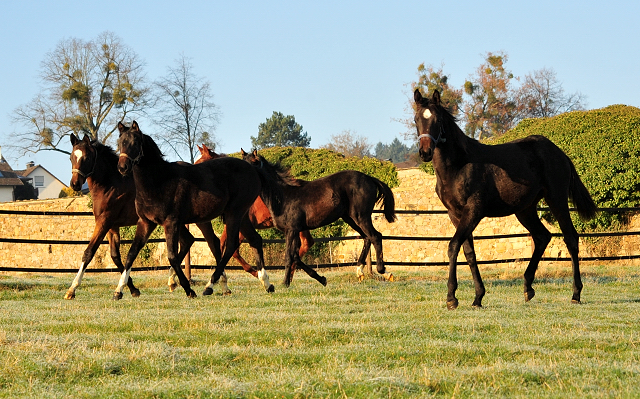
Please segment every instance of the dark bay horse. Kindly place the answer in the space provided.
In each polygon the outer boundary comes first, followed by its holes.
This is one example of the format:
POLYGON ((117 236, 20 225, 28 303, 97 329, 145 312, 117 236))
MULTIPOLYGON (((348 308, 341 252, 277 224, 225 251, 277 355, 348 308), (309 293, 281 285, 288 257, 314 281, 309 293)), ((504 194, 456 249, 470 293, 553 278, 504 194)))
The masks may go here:
MULTIPOLYGON (((274 223, 268 208, 259 196, 248 211, 248 216, 255 229, 260 230, 274 227, 274 223)), ((306 230, 299 233, 301 245, 299 251, 299 257, 302 258, 308 251, 314 243, 313 239, 309 231, 306 230)), ((198 146, 201 156, 194 164, 198 164, 208 160, 219 158, 222 156, 210 150, 204 143, 202 147, 198 146)), ((250 273, 257 278, 257 271, 250 266, 240 255, 238 250, 232 255, 241 265, 246 272, 250 273)), ((220 238, 222 243, 226 242, 226 226, 220 238)), ((241 243, 244 239, 241 233, 240 238, 241 243)))
MULTIPOLYGON (((124 177, 117 170, 118 157, 111 148, 96 141, 91 140, 85 135, 82 140, 71 134, 70 139, 73 147, 71 153, 72 176, 70 185, 76 192, 80 190, 86 180, 91 194, 93 210, 96 225, 93 234, 87 247, 83 254, 81 266, 71 286, 65 294, 64 299, 74 299, 76 289, 80 285, 85 271, 106 234, 110 246, 111 257, 119 272, 124 272, 124 266, 121 260, 119 227, 136 225, 138 218, 135 207, 135 189, 134 180, 130 177, 124 177)), ((211 249, 216 248, 219 254, 220 243, 209 222, 198 225, 211 249)), ((127 284, 133 297, 139 296, 140 292, 129 277, 127 284)), ((227 279, 225 275, 221 279, 221 286, 223 293, 230 293, 226 283, 227 279)))
POLYGON ((284 285, 289 286, 292 279, 292 265, 299 266, 310 276, 326 286, 326 278, 317 274, 314 270, 302 262, 299 255, 300 241, 300 232, 313 229, 327 225, 341 218, 364 239, 364 245, 358 261, 358 275, 362 273, 372 242, 376 251, 377 259, 377 272, 392 282, 393 276, 386 272, 383 259, 382 236, 372 225, 371 215, 376 204, 382 202, 384 215, 388 222, 395 222, 395 200, 392 192, 386 184, 375 178, 360 172, 351 170, 343 171, 312 181, 297 180, 277 165, 273 165, 255 151, 248 153, 241 150, 244 160, 252 164, 264 176, 268 183, 262 186, 261 196, 273 218, 274 226, 284 232, 286 243, 284 285))
MULTIPOLYGON (((132 175, 136 189, 135 207, 139 217, 135 236, 125 263, 125 268, 115 294, 120 296, 135 257, 157 225, 161 225, 164 229, 169 261, 188 297, 197 297, 179 266, 194 240, 185 225, 191 223, 206 223, 210 226, 210 220, 222 215, 229 233, 223 253, 203 294, 210 295, 214 284, 218 282, 228 261, 239 245, 238 237, 241 230, 255 252, 259 270, 258 275, 267 291, 273 291, 273 286, 269 284, 262 253, 262 239, 244 216, 261 191, 262 180, 257 171, 241 160, 233 158, 223 158, 196 165, 178 162, 167 162, 156 143, 139 129, 138 123, 134 121, 129 128, 120 122, 118 126, 120 134, 118 142, 119 151, 118 170, 123 176, 132 175), (178 239, 186 243, 178 247, 178 239)), ((216 248, 211 248, 216 257, 216 248)))
POLYGON ((499 145, 485 145, 465 135, 458 126, 455 119, 441 104, 440 93, 436 90, 430 99, 424 98, 417 88, 413 94, 416 107, 415 120, 419 142, 419 155, 424 162, 432 161, 437 179, 436 191, 457 230, 448 245, 449 269, 447 307, 454 310, 459 304, 454 294, 457 288, 456 261, 461 245, 471 270, 475 287, 475 299, 472 306, 479 307, 486 291, 477 266, 472 233, 483 217, 499 217, 515 214, 521 223, 530 233, 534 243, 533 254, 524 274, 524 290, 525 302, 530 300, 536 295, 532 285, 539 262, 552 236, 539 219, 536 208, 539 201, 543 198, 558 222, 571 257, 574 280, 572 302, 579 303, 582 287, 578 254, 578 235, 570 218, 568 198, 572 200, 580 216, 585 220, 595 216, 597 208, 567 155, 547 138, 537 135, 499 145))

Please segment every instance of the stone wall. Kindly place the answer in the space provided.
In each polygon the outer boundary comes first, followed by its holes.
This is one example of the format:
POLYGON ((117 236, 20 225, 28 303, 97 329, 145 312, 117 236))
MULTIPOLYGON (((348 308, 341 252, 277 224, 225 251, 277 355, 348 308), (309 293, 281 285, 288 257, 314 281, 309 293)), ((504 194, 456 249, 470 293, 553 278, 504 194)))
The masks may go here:
MULTIPOLYGON (((11 238, 88 241, 92 234, 95 224, 93 216, 35 216, 2 214, 0 218, 0 238, 11 238)), ((79 268, 86 244, 71 245, 65 244, 17 244, 0 242, 0 267, 79 268)), ((437 210, 444 209, 434 191, 435 178, 415 168, 399 170, 400 186, 393 189, 397 210, 437 210)), ((374 214, 374 225, 385 236, 407 236, 452 237, 454 229, 446 214, 430 215, 399 214, 397 222, 389 224, 381 214, 374 214)), ((447 262, 447 241, 407 241, 385 240, 383 244, 385 261, 404 262, 447 262)), ((531 238, 525 237, 502 239, 474 240, 478 260, 486 260, 529 257, 532 252, 531 238)), ((581 241, 580 256, 625 255, 639 254, 640 249, 640 236, 603 238, 596 244, 581 241)), ((0 209, 9 210, 54 211, 90 211, 87 197, 13 202, 0 204, 0 209)), ((474 231, 475 236, 527 233, 514 216, 502 218, 485 218, 474 231)), ((362 240, 349 240, 336 245, 332 250, 333 262, 352 262, 356 260, 362 247, 362 240)), ((192 264, 215 264, 205 242, 196 242, 192 248, 192 264)), ((90 267, 95 268, 114 267, 106 245, 101 245, 90 267)), ((553 238, 545 253, 545 257, 569 257, 562 238, 553 238)), ((151 264, 168 265, 164 243, 152 244, 151 264)), ((632 218, 628 228, 633 231, 640 231, 640 215, 632 218)), ((192 225, 189 230, 197 237, 201 237, 200 231, 192 225)), ((547 225, 551 232, 556 232, 555 227, 547 225)), ((460 261, 465 257, 460 253, 460 261)))
MULTIPOLYGON (((416 168, 398 170, 400 186, 393 189, 397 210, 445 210, 435 191, 436 178, 416 168)), ((399 214, 396 222, 388 223, 381 214, 374 214, 374 225, 384 236, 451 237, 456 231, 446 214, 426 215, 399 214)), ((402 262, 448 262, 447 252, 448 241, 407 241, 385 240, 383 246, 385 261, 402 262)), ((531 237, 473 240, 478 260, 522 258, 531 256, 533 248, 531 237)), ((635 236, 618 238, 609 238, 596 244, 580 241, 580 256, 624 255, 637 254, 640 250, 640 238, 635 236)), ((474 232, 474 236, 482 236, 529 233, 518 221, 514 215, 508 217, 483 219, 474 232)), ((338 245, 334 251, 334 259, 338 262, 355 262, 362 248, 362 240, 350 240, 338 245)), ((544 257, 570 257, 562 238, 554 237, 545 252, 544 257)), ((634 217, 628 229, 636 231, 640 230, 640 217, 634 217)), ((558 229, 544 222, 550 232, 557 233, 558 229)), ((459 260, 465 260, 461 250, 459 260)), ((372 249, 372 258, 375 262, 375 253, 372 249)), ((357 235, 354 231, 349 235, 357 235)))

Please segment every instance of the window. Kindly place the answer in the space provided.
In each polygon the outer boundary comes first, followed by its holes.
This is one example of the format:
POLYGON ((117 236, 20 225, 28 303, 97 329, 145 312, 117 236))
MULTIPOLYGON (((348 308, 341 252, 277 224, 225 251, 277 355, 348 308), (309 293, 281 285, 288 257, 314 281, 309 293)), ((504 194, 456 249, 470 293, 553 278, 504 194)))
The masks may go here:
POLYGON ((35 187, 44 187, 44 176, 36 176, 34 177, 35 187))

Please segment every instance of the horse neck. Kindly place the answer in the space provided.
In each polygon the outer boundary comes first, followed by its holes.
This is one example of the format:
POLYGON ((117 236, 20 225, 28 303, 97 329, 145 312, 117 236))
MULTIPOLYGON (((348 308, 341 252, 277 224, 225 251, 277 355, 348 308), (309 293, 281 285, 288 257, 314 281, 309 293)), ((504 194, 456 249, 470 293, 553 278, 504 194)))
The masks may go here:
POLYGON ((115 186, 123 184, 123 180, 122 176, 117 169, 117 157, 111 157, 108 149, 104 147, 96 147, 97 155, 96 164, 91 175, 86 179, 89 187, 89 189, 92 194, 96 191, 105 191, 115 186))
POLYGON ((452 120, 448 122, 443 135, 447 140, 439 144, 434 151, 433 164, 437 176, 444 179, 453 174, 455 175, 463 166, 470 162, 474 151, 481 144, 473 139, 465 135, 455 122, 452 120))
POLYGON ((270 170, 266 170, 262 167, 257 169, 263 183, 260 196, 274 218, 276 218, 282 214, 282 206, 285 200, 285 194, 284 189, 287 185, 272 166, 269 165, 270 170))

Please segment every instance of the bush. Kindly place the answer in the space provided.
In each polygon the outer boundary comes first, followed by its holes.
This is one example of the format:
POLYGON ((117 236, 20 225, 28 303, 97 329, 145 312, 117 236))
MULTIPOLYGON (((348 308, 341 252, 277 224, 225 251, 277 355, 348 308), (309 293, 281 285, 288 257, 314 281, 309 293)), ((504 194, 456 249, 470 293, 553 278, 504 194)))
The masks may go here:
MULTIPOLYGON (((573 162, 577 171, 598 207, 635 207, 640 205, 640 109, 631 106, 614 105, 600 109, 587 111, 575 111, 548 118, 522 120, 514 129, 487 143, 494 144, 502 143, 535 134, 543 135, 551 140, 566 153, 573 162)), ((619 215, 601 211, 594 220, 585 223, 575 220, 577 226, 592 228, 606 228, 615 227, 623 221, 619 215)))

